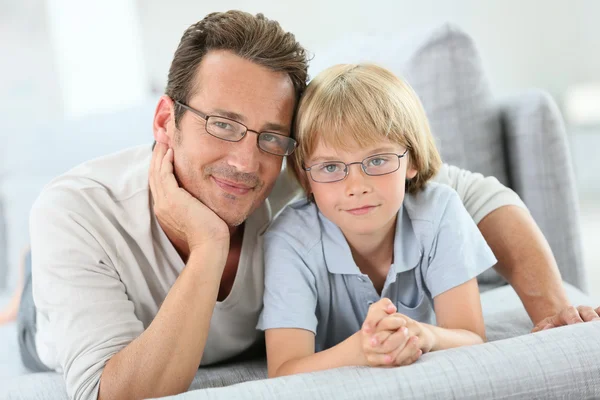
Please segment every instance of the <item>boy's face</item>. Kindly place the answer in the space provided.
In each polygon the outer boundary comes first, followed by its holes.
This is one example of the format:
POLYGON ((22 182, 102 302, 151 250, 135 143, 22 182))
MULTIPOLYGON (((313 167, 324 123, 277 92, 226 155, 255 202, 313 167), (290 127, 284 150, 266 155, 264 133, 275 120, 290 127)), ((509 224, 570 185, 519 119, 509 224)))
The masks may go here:
MULTIPOLYGON (((410 167, 408 154, 399 159, 400 165, 396 171, 384 175, 374 176, 367 175, 363 170, 360 164, 354 164, 348 167, 348 173, 344 180, 328 183, 315 182, 309 175, 310 189, 321 212, 339 227, 346 236, 368 235, 386 232, 395 223, 396 215, 402 204, 405 192, 405 180, 415 178, 417 171, 410 167)), ((376 145, 366 148, 349 151, 337 150, 320 143, 305 164, 306 167, 312 167, 316 164, 325 163, 320 165, 321 168, 334 169, 330 162, 341 161, 347 164, 362 161, 366 158, 377 154, 388 153, 403 154, 407 149, 398 144, 387 141, 383 141, 376 145)), ((369 165, 379 165, 383 161, 377 159, 369 161, 369 165)))

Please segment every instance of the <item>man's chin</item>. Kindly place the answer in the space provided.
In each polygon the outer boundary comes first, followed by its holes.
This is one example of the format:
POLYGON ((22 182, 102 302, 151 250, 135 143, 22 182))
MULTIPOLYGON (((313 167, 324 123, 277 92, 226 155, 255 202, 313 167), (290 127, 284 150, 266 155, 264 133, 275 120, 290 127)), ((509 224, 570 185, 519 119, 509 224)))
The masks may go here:
POLYGON ((242 224, 254 210, 250 207, 244 207, 244 211, 240 212, 241 210, 237 210, 238 212, 231 212, 234 211, 226 208, 228 207, 219 207, 213 210, 228 226, 232 227, 236 227, 242 224))

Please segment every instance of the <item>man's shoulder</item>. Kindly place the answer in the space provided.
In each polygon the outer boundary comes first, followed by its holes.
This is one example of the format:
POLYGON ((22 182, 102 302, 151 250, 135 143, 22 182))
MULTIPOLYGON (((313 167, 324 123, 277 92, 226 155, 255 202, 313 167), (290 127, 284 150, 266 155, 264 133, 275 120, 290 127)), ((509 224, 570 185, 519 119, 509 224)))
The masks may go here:
POLYGON ((82 163, 51 181, 44 187, 34 204, 34 209, 45 208, 55 210, 66 210, 76 212, 93 212, 109 204, 119 203, 148 190, 148 171, 151 154, 150 144, 127 149, 82 163))

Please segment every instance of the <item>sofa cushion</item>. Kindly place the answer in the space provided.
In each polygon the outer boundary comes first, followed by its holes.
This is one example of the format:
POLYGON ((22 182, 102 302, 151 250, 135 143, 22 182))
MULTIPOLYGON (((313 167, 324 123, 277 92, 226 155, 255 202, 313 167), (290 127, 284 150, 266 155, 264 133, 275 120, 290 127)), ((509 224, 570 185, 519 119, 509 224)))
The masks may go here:
MULTIPOLYGON (((424 377, 418 374, 419 379, 444 372, 446 367, 449 371, 449 387, 463 394, 475 383, 481 381, 475 372, 458 386, 450 377, 466 377, 457 367, 470 364, 469 371, 478 371, 478 366, 488 373, 499 374, 503 368, 519 360, 511 354, 505 355, 501 353, 511 351, 518 355, 520 351, 526 353, 531 343, 571 346, 576 352, 584 351, 581 347, 587 340, 591 342, 595 339, 590 334, 599 335, 597 323, 596 328, 572 329, 557 329, 546 332, 534 339, 528 339, 532 325, 515 292, 508 286, 488 291, 481 296, 488 340, 499 345, 483 347, 476 346, 471 349, 457 349, 458 356, 437 356, 432 353, 422 359, 427 362, 426 370, 431 369, 424 377), (502 340, 520 336, 516 341, 507 343, 502 340), (438 361, 445 366, 441 369, 434 366, 438 361), (571 335, 577 339, 573 344, 569 342, 571 335), (484 356, 485 363, 478 362, 479 356, 484 356), (498 359, 494 359, 490 354, 496 355, 498 359)), ((0 365, 15 365, 15 371, 6 376, 0 376, 0 399, 35 399, 67 399, 62 375, 53 373, 30 374, 13 378, 23 370, 16 350, 10 359, 0 359, 0 365)), ((189 390, 227 386, 242 382, 265 379, 267 375, 265 359, 258 358, 213 366, 199 369, 189 390)), ((227 398, 234 393, 242 398, 276 398, 281 392, 287 398, 290 393, 282 391, 285 385, 275 384, 271 386, 263 381, 247 391, 237 389, 231 392, 195 392, 192 398, 227 398)), ((322 378, 317 374, 310 374, 311 377, 297 394, 297 398, 308 398, 313 384, 334 378, 346 383, 357 377, 371 383, 372 372, 353 372, 350 368, 324 374, 329 378, 322 378)), ((543 368, 549 368, 548 376, 559 374, 566 376, 573 372, 557 370, 543 354, 544 349, 529 357, 524 370, 529 372, 543 368)), ((591 298, 567 283, 566 288, 570 300, 575 304, 598 304, 600 299, 591 298)), ((502 388, 503 382, 510 382, 514 375, 505 375, 493 386, 502 388)), ((566 359, 579 363, 577 352, 559 359, 563 363, 566 359)), ((589 371, 576 371, 577 382, 581 382, 581 374, 593 374, 593 369, 589 371)), ((572 382, 558 391, 563 394, 574 388, 572 382)), ((394 381, 405 380, 405 375, 401 375, 402 379, 392 374, 387 377, 394 381)), ((439 391, 447 381, 435 379, 439 391)), ((587 389, 600 391, 599 385, 587 389)), ((336 393, 330 387, 326 393, 336 393)), ((521 390, 531 390, 523 385, 521 390)), ((367 398, 374 397, 361 392, 367 398)), ((588 361, 594 357, 583 357, 588 361)), ((600 346, 596 346, 596 351, 600 351, 600 346)), ((340 391, 347 385, 342 384, 340 391)), ((11 356, 3 353, 2 357, 11 356)), ((0 338, 3 332, 0 328, 0 338)))

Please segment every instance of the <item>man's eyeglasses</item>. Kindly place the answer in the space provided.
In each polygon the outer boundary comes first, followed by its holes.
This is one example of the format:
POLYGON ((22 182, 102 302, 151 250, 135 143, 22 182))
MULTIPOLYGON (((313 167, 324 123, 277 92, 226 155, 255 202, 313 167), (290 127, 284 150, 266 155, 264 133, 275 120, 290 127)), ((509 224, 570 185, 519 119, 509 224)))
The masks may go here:
POLYGON ((390 153, 377 154, 366 158, 360 162, 345 163, 341 161, 330 161, 316 164, 309 167, 303 167, 304 170, 308 172, 313 181, 321 183, 330 183, 340 181, 345 179, 349 172, 349 167, 354 164, 360 164, 366 175, 373 176, 377 176, 389 174, 398 170, 400 166, 400 159, 408 153, 408 148, 402 154, 390 153))
POLYGON ((206 121, 205 129, 209 134, 219 139, 231 142, 238 142, 243 139, 247 132, 250 131, 257 134, 257 146, 262 150, 268 153, 280 156, 286 156, 292 154, 297 145, 296 141, 290 137, 280 134, 272 132, 257 132, 249 129, 240 122, 224 117, 206 115, 195 109, 179 101, 174 101, 177 105, 191 112, 206 121))

